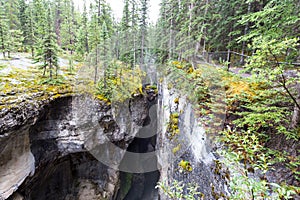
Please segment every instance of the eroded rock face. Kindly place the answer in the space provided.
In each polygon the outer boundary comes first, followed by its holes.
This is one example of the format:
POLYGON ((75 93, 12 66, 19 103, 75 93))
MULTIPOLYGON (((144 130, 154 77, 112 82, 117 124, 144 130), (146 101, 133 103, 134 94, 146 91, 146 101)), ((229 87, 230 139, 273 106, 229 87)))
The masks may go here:
MULTIPOLYGON (((192 107, 188 102, 185 96, 182 96, 173 89, 168 89, 166 83, 162 83, 160 89, 161 98, 158 101, 158 116, 160 117, 160 121, 158 127, 160 127, 157 142, 158 162, 161 166, 160 175, 160 181, 170 186, 176 181, 181 182, 185 185, 185 194, 189 185, 190 184, 194 185, 196 184, 199 186, 198 191, 202 193, 203 196, 199 195, 196 199, 201 199, 204 195, 204 199, 218 199, 229 194, 225 179, 221 177, 221 170, 217 162, 218 158, 214 155, 212 145, 209 138, 203 129, 201 124, 195 116, 192 107), (179 118, 175 120, 176 126, 178 126, 178 131, 175 135, 173 127, 173 136, 169 129, 173 119, 176 114, 179 118), (189 171, 178 165, 182 160, 190 162, 193 169, 189 171)), ((161 190, 160 192, 160 199, 170 199, 161 190)))
POLYGON ((6 199, 12 194, 29 175, 34 173, 35 167, 35 162, 34 157, 30 149, 29 129, 28 127, 24 127, 18 131, 11 132, 11 137, 7 138, 5 141, 1 143, 0 166, 0 175, 1 179, 0 184, 0 199, 2 198, 6 199))
POLYGON ((98 158, 99 154, 111 155, 114 150, 97 147, 109 144, 116 145, 126 149, 148 116, 148 103, 146 97, 140 96, 123 105, 122 109, 102 104, 88 96, 78 96, 60 98, 55 100, 32 106, 28 109, 20 110, 15 110, 12 114, 8 111, 2 112, 3 116, 0 128, 1 133, 0 138, 0 199, 14 198, 35 199, 41 200, 46 199, 106 199, 112 197, 115 192, 115 187, 119 181, 118 164, 122 161, 123 152, 119 152, 114 166, 105 166, 98 158), (126 124, 118 119, 127 119, 126 124))

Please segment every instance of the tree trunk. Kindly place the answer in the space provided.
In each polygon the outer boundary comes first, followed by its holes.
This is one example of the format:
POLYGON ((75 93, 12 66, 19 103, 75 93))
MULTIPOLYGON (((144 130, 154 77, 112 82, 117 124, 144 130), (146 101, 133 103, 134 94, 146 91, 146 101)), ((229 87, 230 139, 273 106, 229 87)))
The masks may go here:
POLYGON ((52 64, 50 60, 49 66, 50 78, 50 80, 52 80, 52 64))
MULTIPOLYGON (((242 53, 240 60, 240 64, 243 65, 244 65, 245 60, 244 57, 245 50, 246 46, 246 41, 243 41, 242 44, 242 51, 241 55, 242 53)), ((248 32, 249 28, 249 22, 247 22, 247 23, 244 30, 244 34, 245 36, 248 32)), ((248 3, 248 8, 247 13, 248 15, 251 11, 251 2, 248 3)))
POLYGON ((58 3, 58 4, 56 8, 56 15, 55 26, 55 30, 57 37, 57 42, 60 47, 61 45, 61 9, 60 11, 61 5, 59 0, 58 3))
MULTIPOLYGON (((206 49, 206 31, 207 33, 205 25, 206 24, 206 20, 204 19, 203 23, 202 24, 201 31, 202 37, 200 41, 200 45, 201 44, 201 40, 203 40, 203 44, 202 53, 203 57, 205 57, 206 49)), ((206 5, 204 13, 204 17, 205 19, 207 17, 208 9, 209 0, 206 0, 205 6, 206 5)))
POLYGON ((173 52, 173 40, 172 42, 173 38, 173 15, 170 20, 170 24, 169 35, 169 59, 172 58, 173 54, 172 56, 173 52))
POLYGON ((0 34, 1 38, 2 48, 3 58, 5 58, 5 52, 4 39, 4 35, 2 27, 0 30, 0 34))
POLYGON ((33 51, 35 51, 34 46, 34 42, 35 44, 34 40, 35 36, 34 35, 33 18, 32 9, 30 9, 30 19, 29 23, 30 29, 30 42, 31 50, 32 58, 36 57, 35 56, 35 52, 33 51))
POLYGON ((231 57, 231 53, 230 49, 228 49, 227 54, 227 71, 229 71, 230 67, 231 57))
POLYGON ((101 25, 101 19, 100 21, 101 13, 101 0, 98 0, 98 4, 97 7, 98 11, 97 12, 98 20, 98 24, 101 25))
POLYGON ((47 68, 45 64, 43 68, 44 68, 43 75, 44 78, 46 74, 46 68, 47 68))
MULTIPOLYGON (((298 106, 296 105, 295 104, 294 109, 291 121, 290 127, 294 129, 298 127, 299 127, 300 123, 300 110, 298 106)), ((297 95, 296 96, 296 101, 297 101, 299 105, 300 103, 300 83, 297 83, 296 88, 297 95)))
MULTIPOLYGON (((87 53, 89 53, 89 48, 88 37, 88 33, 86 30, 85 35, 85 48, 87 53)), ((87 30, 87 27, 84 29, 87 30)))
POLYGON ((94 80, 94 84, 98 83, 97 82, 97 78, 98 66, 98 61, 99 63, 98 58, 99 54, 98 49, 98 44, 96 47, 96 62, 95 69, 94 80))
POLYGON ((32 44, 31 46, 31 54, 33 59, 35 55, 34 52, 34 48, 32 44))

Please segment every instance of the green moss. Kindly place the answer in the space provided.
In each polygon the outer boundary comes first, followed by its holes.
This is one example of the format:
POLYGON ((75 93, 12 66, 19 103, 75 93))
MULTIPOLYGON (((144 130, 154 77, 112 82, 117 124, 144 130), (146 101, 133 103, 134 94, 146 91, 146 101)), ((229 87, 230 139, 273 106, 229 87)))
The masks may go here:
POLYGON ((5 98, 0 98, 0 104, 3 104, 0 109, 13 107, 12 103, 17 106, 20 102, 25 100, 29 103, 33 101, 37 101, 44 100, 50 98, 52 99, 59 98, 62 96, 69 95, 73 94, 73 87, 75 79, 74 76, 67 75, 55 77, 51 80, 47 78, 41 76, 42 72, 35 67, 29 67, 25 70, 18 68, 12 67, 12 71, 8 74, 4 75, 0 74, 1 85, 0 83, 1 93, 5 98), (42 94, 38 97, 35 97, 37 93, 42 94), (34 97, 34 99, 31 98, 34 97))

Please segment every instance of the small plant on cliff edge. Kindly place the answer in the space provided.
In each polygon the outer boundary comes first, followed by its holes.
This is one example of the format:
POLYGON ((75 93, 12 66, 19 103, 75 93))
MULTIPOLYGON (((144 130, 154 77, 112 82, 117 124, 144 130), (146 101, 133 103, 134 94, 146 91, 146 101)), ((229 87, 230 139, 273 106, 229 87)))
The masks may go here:
POLYGON ((180 166, 183 170, 188 171, 192 171, 193 170, 190 162, 185 160, 181 160, 178 165, 179 165, 179 168, 180 166))
POLYGON ((189 200, 203 200, 204 198, 204 194, 198 191, 199 187, 197 184, 188 184, 188 186, 187 186, 183 183, 176 180, 174 180, 173 183, 172 182, 169 186, 165 181, 161 182, 158 182, 158 186, 157 184, 156 188, 160 189, 163 193, 173 200, 184 200, 182 199, 189 200))
MULTIPOLYGON (((230 169, 230 173, 231 173, 229 185, 230 185, 231 193, 230 199, 236 200, 245 199, 271 199, 269 200, 278 199, 293 199, 293 195, 300 189, 293 186, 289 186, 285 184, 279 184, 281 185, 275 183, 269 182, 264 178, 266 170, 269 170, 269 167, 265 168, 261 171, 262 178, 257 178, 249 175, 251 167, 248 168, 240 163, 240 154, 233 152, 223 151, 220 153, 224 158, 222 161, 223 164, 230 169)), ((261 158, 263 162, 268 165, 271 165, 271 163, 266 162, 265 158, 261 158)))

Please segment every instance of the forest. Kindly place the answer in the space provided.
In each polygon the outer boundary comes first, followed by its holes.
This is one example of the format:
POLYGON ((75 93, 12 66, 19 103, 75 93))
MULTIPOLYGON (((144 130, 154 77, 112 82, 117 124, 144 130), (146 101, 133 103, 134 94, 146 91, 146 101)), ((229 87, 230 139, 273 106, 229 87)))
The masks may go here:
MULTIPOLYGON (((143 94, 145 90, 145 68, 155 64, 160 75, 158 82, 168 79, 168 88, 175 88, 192 103, 197 116, 220 149, 218 153, 223 158, 215 165, 230 169, 230 176, 218 169, 214 171, 227 181, 230 189, 230 196, 211 191, 215 199, 298 199, 300 194, 300 70, 300 0, 161 0, 158 21, 154 24, 149 21, 149 8, 152 0, 123 0, 124 6, 121 20, 116 20, 108 0, 83 1, 83 6, 79 8, 73 0, 0 0, 0 49, 2 53, 0 65, 0 83, 1 97, 16 91, 20 93, 42 90, 55 95, 50 98, 57 98, 62 93, 74 94, 74 87, 81 92, 90 92, 97 98, 109 105, 115 102, 123 102, 136 94, 143 94), (13 60, 20 55, 31 59, 35 67, 24 71, 13 68, 12 74, 1 74, 2 70, 8 67, 1 61, 13 60), (8 81, 16 76, 20 76, 21 85, 13 85, 8 81), (66 61, 62 66, 60 59, 66 61), (81 77, 75 75, 79 73, 81 77)), ((196 188, 183 191, 179 182, 169 183, 159 182, 157 186, 171 199, 206 199, 196 188)), ((179 135, 178 121, 171 116, 167 135, 171 141, 179 135)), ((158 83, 152 83, 148 88, 159 94, 158 83)), ((185 164, 178 163, 184 172, 194 170, 185 164)), ((0 110, 8 107, 7 99, 2 99, 0 106, 0 110)), ((177 152, 180 147, 174 147, 173 154, 177 152)), ((44 98, 50 97, 45 94, 44 98)))

